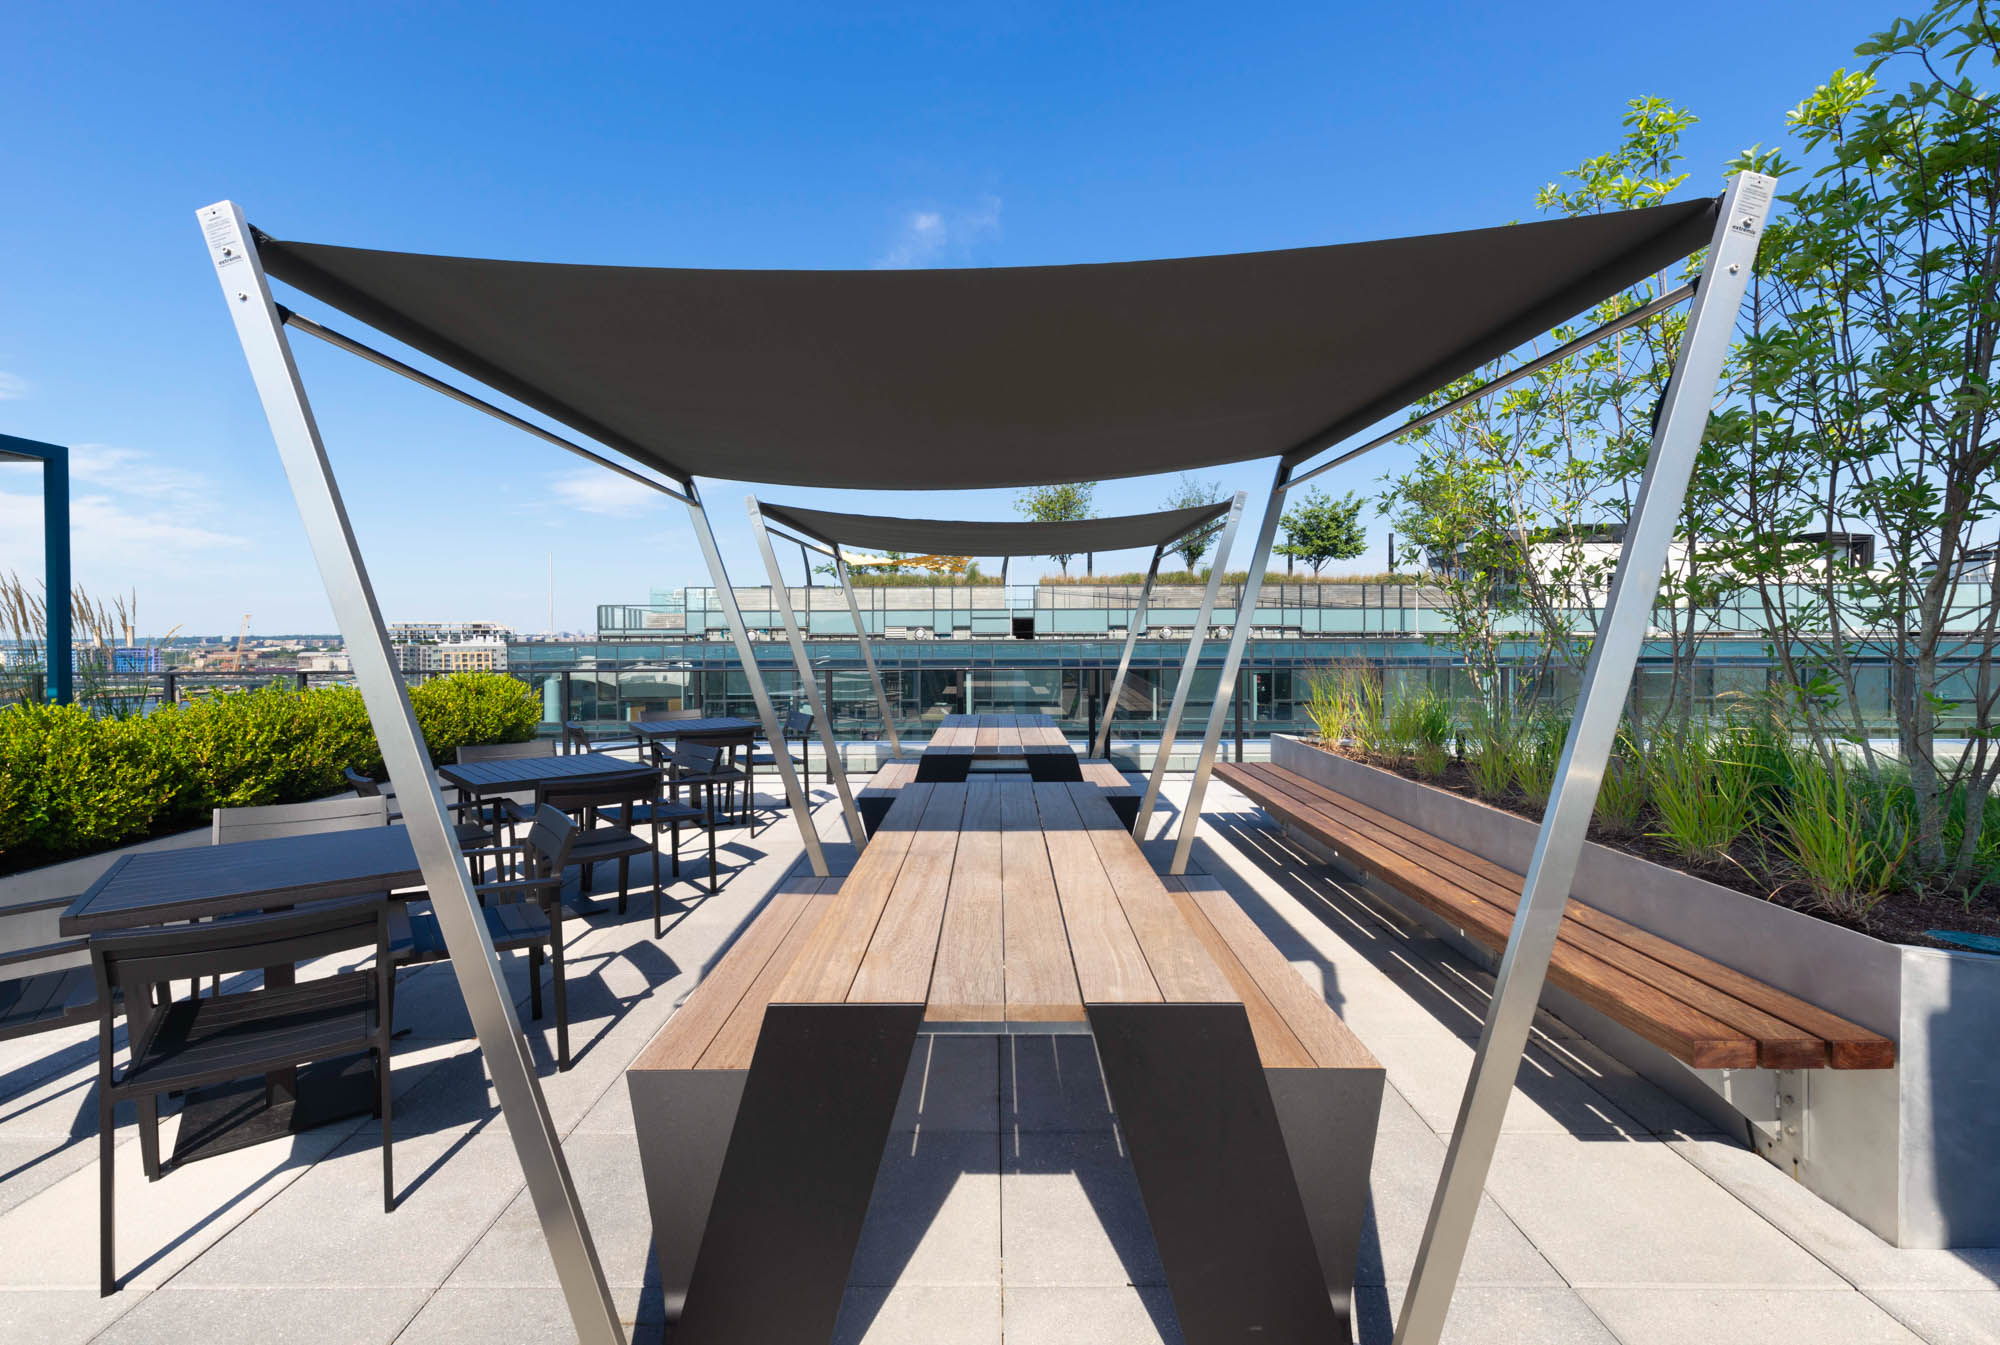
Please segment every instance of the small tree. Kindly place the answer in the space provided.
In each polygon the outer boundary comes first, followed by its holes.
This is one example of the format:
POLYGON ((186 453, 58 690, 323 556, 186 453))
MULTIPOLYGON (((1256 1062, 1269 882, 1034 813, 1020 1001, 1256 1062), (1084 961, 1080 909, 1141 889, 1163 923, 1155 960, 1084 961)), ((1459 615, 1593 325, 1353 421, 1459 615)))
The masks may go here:
MULTIPOLYGON (((1094 516, 1094 494, 1096 481, 1038 486, 1023 491, 1016 498, 1016 510, 1024 517, 1036 523, 1056 523, 1082 521, 1094 516)), ((1066 554, 1048 553, 1058 561, 1066 577, 1068 563, 1077 553, 1071 552, 1066 554)))
POLYGON ((1278 549, 1280 553, 1308 564, 1316 579, 1327 561, 1350 559, 1362 554, 1366 546, 1365 533, 1358 520, 1363 499, 1354 491, 1336 499, 1315 488, 1283 515, 1280 524, 1286 535, 1286 542, 1278 549))
MULTIPOLYGON (((1200 481, 1191 474, 1183 474, 1163 504, 1163 508, 1169 510, 1190 509, 1214 504, 1222 498, 1222 486, 1218 481, 1200 481)), ((1181 557, 1189 573, 1193 573, 1224 525, 1222 518, 1217 519, 1189 532, 1171 544, 1170 550, 1181 557)))

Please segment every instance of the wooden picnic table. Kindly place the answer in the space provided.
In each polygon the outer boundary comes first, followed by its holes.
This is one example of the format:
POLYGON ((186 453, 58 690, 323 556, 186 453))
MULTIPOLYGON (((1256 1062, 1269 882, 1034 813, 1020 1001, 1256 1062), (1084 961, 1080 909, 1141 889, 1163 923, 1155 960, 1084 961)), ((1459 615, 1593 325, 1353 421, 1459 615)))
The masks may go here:
POLYGON ((1382 1079, 1380 1067, 1216 883, 1160 877, 1093 781, 1037 782, 1016 773, 953 783, 906 782, 847 878, 790 880, 628 1071, 663 1286, 678 1345, 828 1338, 912 1049, 918 1032, 1091 1033, 1141 1187, 1186 1340, 1337 1339, 1344 1328, 1382 1079))
POLYGON ((972 765, 1013 760, 1023 761, 1037 780, 1076 781, 1075 753, 1052 717, 1040 714, 955 714, 945 716, 922 751, 918 779, 930 782, 964 781, 972 765))

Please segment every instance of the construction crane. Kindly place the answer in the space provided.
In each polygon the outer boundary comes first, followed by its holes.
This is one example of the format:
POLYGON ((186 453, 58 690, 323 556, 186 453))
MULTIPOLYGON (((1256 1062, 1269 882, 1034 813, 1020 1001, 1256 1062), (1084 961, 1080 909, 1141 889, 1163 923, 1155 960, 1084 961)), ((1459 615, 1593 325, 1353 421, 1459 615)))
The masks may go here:
POLYGON ((229 667, 234 671, 242 671, 245 659, 245 645, 252 618, 247 612, 243 617, 229 667))

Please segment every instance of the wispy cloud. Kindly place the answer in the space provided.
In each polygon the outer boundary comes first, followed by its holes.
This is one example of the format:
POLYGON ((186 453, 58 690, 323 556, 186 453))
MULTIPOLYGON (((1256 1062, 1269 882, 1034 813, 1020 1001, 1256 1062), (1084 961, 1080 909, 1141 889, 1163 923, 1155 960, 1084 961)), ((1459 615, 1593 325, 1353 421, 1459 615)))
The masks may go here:
POLYGON ((662 499, 656 492, 615 474, 592 468, 551 478, 550 486, 556 496, 571 508, 581 512, 612 517, 631 517, 639 515, 662 499))
MULTIPOLYGON (((70 464, 73 489, 70 513, 71 547, 76 576, 89 587, 126 587, 224 558, 250 545, 247 539, 225 529, 223 507, 210 482, 200 474, 161 462, 146 451, 86 443, 71 447, 70 464)), ((15 476, 0 475, 0 483, 20 482, 26 489, 16 492, 0 490, 0 566, 29 573, 40 573, 43 505, 39 481, 24 468, 15 476)))
POLYGON ((875 263, 876 269, 909 269, 930 266, 947 261, 964 261, 977 243, 1000 232, 1001 199, 990 195, 971 208, 958 210, 922 209, 909 212, 900 223, 896 236, 875 263))
POLYGON ((20 399, 26 397, 31 389, 26 379, 7 371, 0 371, 0 401, 20 399))

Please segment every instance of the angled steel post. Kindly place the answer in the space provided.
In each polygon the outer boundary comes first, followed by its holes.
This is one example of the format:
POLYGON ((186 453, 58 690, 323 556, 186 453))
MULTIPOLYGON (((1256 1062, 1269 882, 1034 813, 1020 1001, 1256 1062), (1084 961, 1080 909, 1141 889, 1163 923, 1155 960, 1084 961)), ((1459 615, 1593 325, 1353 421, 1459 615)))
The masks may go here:
POLYGON ((831 543, 835 569, 854 623, 860 654, 869 674, 894 757, 900 759, 903 755, 889 700, 872 652, 869 634, 864 624, 857 597, 853 589, 846 564, 837 543, 831 543))
POLYGON ((1157 800, 1194 678, 1202 645, 1206 637, 1228 558, 1246 501, 1245 492, 1238 492, 1234 498, 1218 543, 1216 554, 1167 718, 1162 726, 1159 750, 1134 824, 1134 836, 1144 841, 1157 800))
MULTIPOLYGON (((689 480, 687 508, 752 693, 786 796, 815 877, 831 876, 803 787, 786 751, 781 750, 784 736, 755 657, 755 651, 698 491, 689 480)), ((810 687, 810 675, 804 679, 810 687)))
POLYGON ((1254 622, 1254 612, 1289 485, 1290 467, 1280 460, 1251 557, 1197 765, 1184 809, 1169 872, 1174 875, 1184 875, 1199 823, 1201 805, 1212 773, 1228 709, 1236 692, 1237 676, 1254 622))
POLYGON ((1542 824, 1395 1334, 1396 1345, 1435 1345, 1439 1341, 1571 887, 1581 849, 1648 626, 1698 450, 1774 191, 1774 178, 1739 172, 1728 188, 1655 430, 1647 464, 1542 824))
MULTIPOLYGON (((852 795, 838 747, 829 706, 823 702, 802 633, 789 600, 775 552, 758 503, 753 495, 746 500, 748 512, 770 579, 802 687, 815 716, 819 734, 827 759, 827 774, 835 786, 850 839, 858 850, 865 849, 867 838, 852 795)), ((774 758, 789 755, 781 737, 770 737, 774 758)))
POLYGON ((1097 741, 1092 744, 1091 757, 1107 758, 1112 721, 1137 641, 1144 629, 1149 597, 1166 550, 1166 543, 1156 548, 1145 576, 1136 607, 1129 621, 1128 634, 1108 697, 1097 741))
POLYGON ((466 863, 444 805, 367 574, 249 229, 237 205, 224 200, 197 212, 225 300, 263 405, 389 774, 489 1073, 491 1077, 578 1336, 587 1345, 624 1345, 624 1333, 601 1267, 485 921, 480 915, 466 863))

